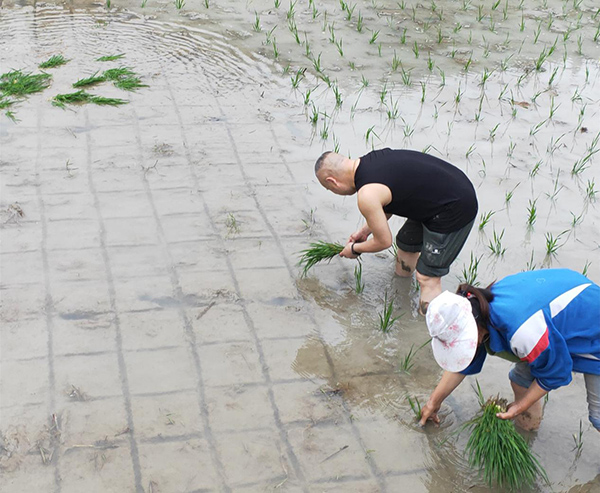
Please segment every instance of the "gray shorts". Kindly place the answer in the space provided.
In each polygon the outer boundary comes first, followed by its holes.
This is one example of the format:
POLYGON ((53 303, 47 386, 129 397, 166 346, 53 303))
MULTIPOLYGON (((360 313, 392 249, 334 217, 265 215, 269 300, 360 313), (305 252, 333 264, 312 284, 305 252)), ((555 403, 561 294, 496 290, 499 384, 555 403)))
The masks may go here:
POLYGON ((459 230, 448 233, 433 232, 421 223, 415 220, 407 219, 402 227, 398 232, 396 238, 396 245, 403 251, 411 253, 421 252, 416 268, 419 273, 431 277, 442 277, 448 273, 451 263, 455 260, 465 243, 472 228, 474 220, 459 230))
MULTIPOLYGON (((600 431, 600 375, 587 374, 583 374, 587 393, 588 408, 589 414, 589 420, 596 429, 600 431)), ((525 362, 520 362, 515 364, 509 373, 509 379, 514 383, 524 388, 528 388, 535 379, 531 373, 529 364, 525 362)))

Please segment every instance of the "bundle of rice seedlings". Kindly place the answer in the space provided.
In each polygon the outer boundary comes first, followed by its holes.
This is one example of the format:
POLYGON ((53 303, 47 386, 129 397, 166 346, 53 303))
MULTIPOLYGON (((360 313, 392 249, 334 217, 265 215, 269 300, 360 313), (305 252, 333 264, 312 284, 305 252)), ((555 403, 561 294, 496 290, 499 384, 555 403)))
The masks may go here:
POLYGON ((51 75, 45 73, 39 74, 29 74, 18 70, 0 74, 0 90, 3 94, 3 96, 12 96, 22 98, 30 94, 44 90, 50 85, 52 79, 51 75))
POLYGON ((318 263, 324 260, 330 260, 341 252, 344 248, 343 244, 335 243, 330 243, 321 241, 310 244, 310 247, 300 252, 300 259, 299 264, 303 269, 302 275, 306 276, 309 270, 318 263))
POLYGON ((545 471, 537 459, 533 454, 524 438, 518 433, 513 422, 509 420, 502 420, 495 415, 499 412, 506 412, 507 401, 498 397, 493 397, 484 402, 480 395, 482 406, 480 414, 466 424, 471 432, 466 448, 470 465, 478 468, 483 473, 486 483, 490 486, 496 484, 501 488, 513 491, 520 490, 534 486, 537 478, 541 478, 548 483, 548 478, 545 471))
POLYGON ((75 88, 92 86, 100 83, 105 81, 107 79, 102 75, 98 76, 98 71, 91 76, 86 78, 80 79, 71 85, 75 88))

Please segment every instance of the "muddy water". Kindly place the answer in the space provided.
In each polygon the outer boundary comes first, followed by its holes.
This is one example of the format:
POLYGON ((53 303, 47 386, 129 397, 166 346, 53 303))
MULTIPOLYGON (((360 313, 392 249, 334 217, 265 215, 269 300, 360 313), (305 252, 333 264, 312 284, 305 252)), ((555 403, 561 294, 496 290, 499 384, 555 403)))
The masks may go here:
MULTIPOLYGON (((316 268, 307 280, 297 277, 295 253, 313 239, 343 240, 361 223, 353 198, 330 197, 312 178, 312 164, 322 151, 335 148, 355 158, 377 147, 408 147, 440 156, 462 168, 477 186, 481 214, 490 213, 490 222, 475 230, 444 283, 452 290, 473 258, 478 259, 477 280, 482 283, 535 266, 562 266, 584 271, 599 283, 598 239, 599 217, 594 191, 600 187, 596 150, 600 131, 598 22, 595 3, 538 2, 487 4, 464 2, 357 2, 351 15, 336 2, 319 2, 274 6, 273 2, 188 2, 183 9, 149 0, 146 5, 73 2, 64 5, 2 3, 0 57, 3 72, 13 67, 34 71, 37 64, 57 52, 73 61, 55 70, 52 88, 14 106, 17 125, 2 116, 2 234, 6 265, 39 247, 41 224, 62 225, 61 233, 40 242, 50 271, 44 279, 56 310, 45 313, 24 292, 27 279, 38 280, 39 258, 23 271, 4 270, 3 324, 14 332, 37 321, 51 329, 53 316, 89 327, 99 317, 110 328, 110 301, 87 304, 70 288, 53 282, 78 271, 91 286, 100 276, 102 260, 75 253, 92 245, 98 233, 82 228, 96 206, 87 198, 92 171, 108 226, 107 243, 117 249, 143 243, 145 250, 134 257, 110 257, 113 276, 127 278, 142 271, 157 281, 137 291, 116 284, 115 302, 130 313, 122 318, 126 346, 134 353, 157 337, 174 347, 176 342, 151 326, 128 342, 126 320, 141 319, 145 310, 175 310, 207 322, 202 337, 215 342, 224 324, 243 341, 243 324, 257 327, 253 350, 235 348, 226 355, 233 360, 241 353, 242 371, 228 374, 228 410, 246 406, 235 419, 248 428, 260 418, 259 398, 239 397, 253 369, 252 350, 264 355, 275 409, 288 442, 287 457, 300 456, 298 468, 284 465, 285 475, 267 482, 265 470, 281 470, 279 454, 217 445, 210 449, 236 463, 257 455, 259 467, 219 473, 219 462, 205 476, 225 476, 219 487, 190 478, 186 483, 152 465, 151 447, 169 428, 178 427, 177 447, 197 449, 198 415, 205 416, 203 438, 219 423, 211 407, 194 414, 185 398, 174 399, 148 432, 151 410, 136 414, 136 398, 146 398, 152 386, 135 396, 131 421, 89 421, 87 433, 69 437, 67 424, 57 446, 44 419, 53 412, 76 423, 78 414, 62 403, 70 380, 51 376, 40 408, 8 402, 12 387, 4 383, 2 430, 10 436, 27 424, 23 416, 35 415, 25 435, 34 444, 37 430, 46 430, 44 448, 57 450, 53 469, 39 467, 39 456, 31 448, 17 449, 23 456, 4 478, 7 492, 49 480, 55 490, 75 491, 85 483, 118 491, 191 491, 201 489, 320 491, 487 491, 462 456, 467 437, 452 434, 477 411, 476 398, 468 380, 446 401, 442 426, 423 430, 416 425, 406 396, 425 401, 440 374, 427 346, 419 350, 409 373, 399 371, 400 360, 427 340, 423 320, 415 314, 417 294, 411 282, 393 277, 393 257, 386 252, 363 259, 364 293, 353 293, 353 263, 338 261, 316 268), (93 90, 105 96, 124 97, 131 103, 118 108, 77 107, 64 111, 50 106, 50 96, 69 91, 72 81, 123 63, 135 69, 149 87, 127 95, 109 85, 93 90), (95 472, 70 482, 77 468, 73 447, 119 433, 128 423, 137 429, 128 447, 140 446, 141 465, 108 454, 111 482, 95 483, 89 479, 103 471, 102 455, 91 456, 95 472), (162 246, 152 247, 155 227, 146 227, 148 188, 165 192, 154 199, 170 213, 194 213, 193 220, 165 226, 167 241, 198 240, 206 249, 189 244, 171 248, 164 268, 162 246), (296 378, 307 383, 311 401, 302 400, 307 389, 293 389, 286 395, 304 429, 288 425, 278 392, 296 378), (375 329, 384 293, 394 297, 398 320, 389 335, 375 329), (305 319, 294 340, 274 342, 269 335, 294 325, 298 313, 305 319), (214 307, 242 311, 238 325, 217 317, 214 307), (178 279, 184 292, 161 291, 160 275, 178 279), (345 457, 344 432, 364 448, 345 457), (72 260, 52 253, 67 236, 72 260), (124 52, 124 60, 101 65, 97 56, 124 52), (7 206, 18 201, 28 218, 20 223, 7 206), (109 222, 127 216, 133 221, 112 232, 109 222), (321 422, 345 423, 342 431, 318 428, 321 422), (92 158, 81 144, 86 138, 96 145, 92 158), (327 461, 332 442, 342 451, 327 461), (547 243, 556 239, 557 250, 547 255, 547 243), (497 237, 501 256, 490 252, 497 237), (535 222, 527 220, 535 203, 535 222), (291 270, 293 281, 280 281, 291 270)), ((576 377, 570 387, 551 393, 542 430, 528 438, 549 474, 552 486, 540 486, 541 491, 594 491, 598 485, 600 440, 587 421, 583 382, 576 377), (571 448, 582 420, 585 446, 579 458, 571 448)), ((479 381, 487 394, 510 395, 504 361, 488 361, 479 381)), ((3 355, 14 365, 35 355, 3 333, 3 355)), ((89 354, 85 341, 68 341, 68 352, 50 337, 48 354, 89 354)), ((112 415, 114 389, 94 401, 97 414, 112 415)), ((123 369, 134 382, 135 366, 125 351, 123 369)), ((159 462, 178 472, 178 460, 158 454, 159 462)), ((218 380, 217 370, 203 372, 205 382, 218 380)))

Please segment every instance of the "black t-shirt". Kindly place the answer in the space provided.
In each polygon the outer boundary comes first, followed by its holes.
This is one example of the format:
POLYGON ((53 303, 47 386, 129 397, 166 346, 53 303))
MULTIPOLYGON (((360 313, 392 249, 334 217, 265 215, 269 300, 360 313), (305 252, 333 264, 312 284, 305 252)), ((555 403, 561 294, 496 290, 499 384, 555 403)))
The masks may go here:
POLYGON ((447 233, 455 231, 466 225, 476 217, 478 206, 475 190, 468 177, 458 168, 436 157, 416 151, 408 150, 394 150, 388 148, 371 152, 362 157, 355 173, 355 184, 357 191, 363 186, 370 183, 378 183, 386 185, 392 192, 392 201, 383 208, 385 212, 421 222, 430 230, 441 233, 447 233))

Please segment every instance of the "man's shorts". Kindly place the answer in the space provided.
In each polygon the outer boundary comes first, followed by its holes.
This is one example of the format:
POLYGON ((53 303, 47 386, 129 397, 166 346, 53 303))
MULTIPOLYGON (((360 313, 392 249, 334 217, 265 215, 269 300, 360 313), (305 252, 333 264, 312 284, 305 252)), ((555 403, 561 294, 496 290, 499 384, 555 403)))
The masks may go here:
POLYGON ((448 273, 451 263, 455 260, 465 243, 473 225, 474 220, 459 230, 448 233, 440 233, 431 231, 420 222, 407 219, 402 227, 398 232, 396 238, 396 245, 403 251, 411 253, 421 252, 416 268, 419 273, 431 277, 442 277, 448 273))

